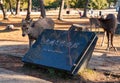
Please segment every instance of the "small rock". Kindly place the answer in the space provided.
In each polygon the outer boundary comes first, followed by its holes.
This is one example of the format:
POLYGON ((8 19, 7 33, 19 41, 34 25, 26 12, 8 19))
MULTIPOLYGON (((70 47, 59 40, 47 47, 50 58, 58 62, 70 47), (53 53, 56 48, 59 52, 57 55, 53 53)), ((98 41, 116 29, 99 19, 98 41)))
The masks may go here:
POLYGON ((6 30, 13 30, 14 26, 15 25, 10 24, 12 25, 7 25, 5 29, 6 30))

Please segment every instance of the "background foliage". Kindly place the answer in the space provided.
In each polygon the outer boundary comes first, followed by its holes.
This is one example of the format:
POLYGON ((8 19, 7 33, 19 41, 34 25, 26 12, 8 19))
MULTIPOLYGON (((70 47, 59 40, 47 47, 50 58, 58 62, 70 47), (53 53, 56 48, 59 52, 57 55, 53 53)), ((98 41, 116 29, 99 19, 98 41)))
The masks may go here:
POLYGON ((90 3, 90 7, 94 9, 104 9, 108 7, 108 3, 107 0, 98 0, 100 1, 96 0, 91 0, 90 3))
MULTIPOLYGON (((115 4, 115 1, 118 1, 116 0, 89 0, 89 3, 88 8, 99 9, 103 9, 107 8, 112 4, 110 3, 114 4, 113 3, 115 4)), ((65 0, 65 6, 63 7, 67 8, 65 7, 76 8, 83 8, 86 0, 65 0)), ((61 0, 44 0, 45 7, 48 9, 52 8, 56 8, 55 9, 59 7, 60 5, 61 0)), ((35 8, 39 8, 39 0, 32 0, 32 7, 35 8)), ((20 0, 21 2, 21 9, 26 9, 27 7, 27 0, 20 0)), ((3 0, 5 9, 9 10, 9 6, 8 2, 9 0, 4 0, 3 0)), ((12 9, 15 9, 16 7, 16 0, 10 0, 11 2, 12 6, 12 9)))

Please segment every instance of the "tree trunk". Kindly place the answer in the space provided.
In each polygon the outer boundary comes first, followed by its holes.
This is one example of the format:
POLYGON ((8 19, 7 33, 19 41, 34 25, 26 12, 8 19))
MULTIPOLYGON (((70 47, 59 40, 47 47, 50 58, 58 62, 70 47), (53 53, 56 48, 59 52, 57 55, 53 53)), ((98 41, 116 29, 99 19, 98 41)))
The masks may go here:
POLYGON ((90 0, 86 0, 85 7, 84 8, 84 12, 82 17, 87 17, 87 9, 89 1, 90 0))
POLYGON ((70 7, 69 2, 69 0, 66 1, 67 9, 71 8, 70 7))
POLYGON ((63 13, 62 15, 63 11, 62 13, 64 6, 64 0, 61 0, 60 8, 59 13, 58 20, 62 20, 62 19, 63 13))
POLYGON ((17 0, 16 7, 16 15, 19 15, 20 13, 20 0, 17 0))
POLYGON ((11 0, 10 2, 10 0, 8 1, 9 5, 11 14, 14 14, 12 10, 11 0))
POLYGON ((3 5, 3 1, 1 0, 0 2, 0 6, 3 13, 3 18, 4 20, 8 20, 8 18, 6 14, 6 12, 3 5))
POLYGON ((31 18, 30 17, 32 4, 32 0, 28 0, 28 1, 27 14, 25 20, 30 20, 31 18))
POLYGON ((119 12, 118 10, 117 19, 119 23, 120 21, 120 5, 119 8, 119 12))
POLYGON ((111 4, 109 1, 108 4, 109 9, 111 4))
POLYGON ((46 16, 46 14, 44 4, 43 0, 39 0, 40 4, 40 9, 42 18, 45 18, 46 16))
POLYGON ((114 0, 114 6, 116 6, 117 0, 114 0))

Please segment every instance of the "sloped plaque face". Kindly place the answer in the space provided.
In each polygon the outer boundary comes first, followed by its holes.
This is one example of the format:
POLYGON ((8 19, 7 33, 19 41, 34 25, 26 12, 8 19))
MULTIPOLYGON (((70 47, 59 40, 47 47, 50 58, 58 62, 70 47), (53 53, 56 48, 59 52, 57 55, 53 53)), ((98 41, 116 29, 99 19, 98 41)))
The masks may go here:
POLYGON ((95 33, 91 32, 73 31, 69 32, 70 31, 53 30, 45 30, 39 37, 35 43, 32 46, 22 59, 25 62, 36 64, 43 66, 55 68, 67 71, 73 74, 75 74, 76 70, 77 69, 81 66, 78 65, 81 64, 82 59, 84 59, 84 56, 88 56, 86 55, 92 56, 88 54, 91 49, 93 51, 97 41, 97 35, 96 37, 95 33))

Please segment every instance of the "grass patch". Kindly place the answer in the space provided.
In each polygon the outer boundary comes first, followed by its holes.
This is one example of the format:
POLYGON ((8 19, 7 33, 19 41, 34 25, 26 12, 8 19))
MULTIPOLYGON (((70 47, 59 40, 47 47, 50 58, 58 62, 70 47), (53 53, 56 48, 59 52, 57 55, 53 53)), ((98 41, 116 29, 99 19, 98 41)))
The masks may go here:
POLYGON ((95 71, 91 69, 87 69, 87 67, 84 71, 80 72, 78 72, 78 76, 79 74, 82 78, 83 76, 83 79, 92 81, 96 81, 101 80, 101 81, 106 79, 105 75, 99 72, 95 71))

